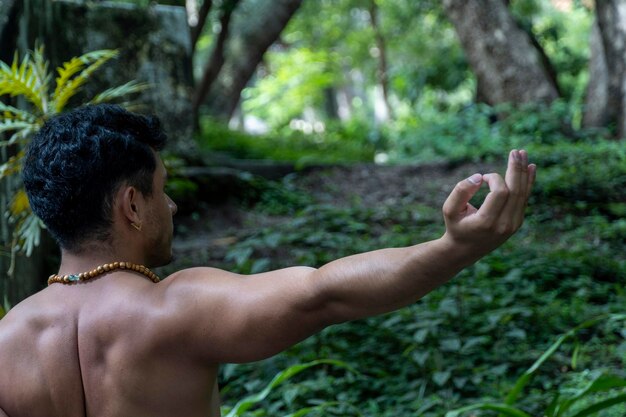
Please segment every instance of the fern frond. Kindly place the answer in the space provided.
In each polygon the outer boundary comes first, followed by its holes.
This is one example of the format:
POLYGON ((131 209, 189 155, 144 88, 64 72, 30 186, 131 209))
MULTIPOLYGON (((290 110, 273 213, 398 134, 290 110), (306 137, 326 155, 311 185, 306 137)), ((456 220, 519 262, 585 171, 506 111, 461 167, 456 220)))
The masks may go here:
POLYGON ((0 60, 0 95, 9 94, 12 96, 22 95, 40 111, 44 110, 42 99, 43 92, 35 70, 35 66, 28 53, 24 57, 20 65, 17 53, 16 52, 11 66, 0 60))
MULTIPOLYGON (((27 144, 32 134, 36 132, 40 127, 38 123, 34 123, 22 127, 14 133, 6 140, 0 140, 0 147, 4 147, 9 146, 20 143, 21 144, 27 144)), ((14 130, 16 128, 8 128, 7 131, 14 130)))
POLYGON ((23 121, 9 120, 0 121, 0 133, 4 132, 9 131, 21 130, 33 127, 33 123, 23 121))
POLYGON ((42 103, 42 110, 44 114, 47 113, 48 109, 49 91, 48 91, 50 80, 52 76, 49 71, 49 63, 46 59, 44 53, 44 45, 36 45, 35 49, 33 52, 33 57, 32 62, 37 82, 37 87, 42 103))
POLYGON ((58 76, 56 80, 56 87, 54 95, 58 96, 60 91, 64 88, 66 83, 76 74, 84 68, 94 62, 95 62, 104 57, 108 57, 110 59, 118 55, 116 50, 100 50, 98 51, 93 51, 85 54, 79 57, 74 57, 69 61, 63 63, 62 67, 57 67, 58 76))
POLYGON ((5 104, 0 101, 0 121, 9 120, 13 120, 29 122, 35 122, 36 118, 32 113, 5 104))
POLYGON ((17 155, 10 157, 8 161, 1 165, 0 166, 0 179, 13 175, 20 172, 22 164, 22 160, 25 155, 25 150, 21 150, 17 155))
POLYGON ((117 57, 118 53, 116 50, 102 50, 98 51, 94 51, 73 59, 57 69, 59 76, 56 80, 56 88, 52 99, 54 113, 61 112, 69 99, 77 93, 79 89, 90 77, 98 68, 111 59, 117 57))
POLYGON ((100 93, 90 100, 88 104, 96 104, 105 102, 109 102, 127 95, 137 93, 145 90, 150 88, 150 84, 135 81, 131 81, 122 85, 108 89, 100 93))

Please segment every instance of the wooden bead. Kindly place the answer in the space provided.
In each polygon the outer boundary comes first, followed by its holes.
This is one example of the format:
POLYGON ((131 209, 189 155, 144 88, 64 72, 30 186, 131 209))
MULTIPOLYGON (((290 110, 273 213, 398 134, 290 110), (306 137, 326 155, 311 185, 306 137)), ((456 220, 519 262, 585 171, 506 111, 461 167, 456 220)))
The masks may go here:
POLYGON ((160 282, 159 277, 147 267, 129 262, 113 262, 115 263, 104 264, 86 272, 82 272, 78 274, 64 275, 62 277, 55 274, 49 276, 48 281, 48 286, 56 282, 66 284, 83 281, 86 281, 90 279, 101 275, 105 273, 119 269, 126 269, 143 274, 147 278, 156 283, 160 282))

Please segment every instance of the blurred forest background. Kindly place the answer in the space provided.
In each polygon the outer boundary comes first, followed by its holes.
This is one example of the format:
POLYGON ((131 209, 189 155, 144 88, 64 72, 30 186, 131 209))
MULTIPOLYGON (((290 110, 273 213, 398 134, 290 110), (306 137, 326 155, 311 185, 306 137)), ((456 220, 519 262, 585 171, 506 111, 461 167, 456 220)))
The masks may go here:
POLYGON ((94 1, 0 0, 0 96, 1 182, 0 315, 27 296, 42 288, 48 275, 56 271, 58 251, 24 201, 18 174, 21 154, 37 125, 55 112, 87 102, 103 90, 122 85, 107 97, 162 117, 172 142, 163 154, 170 173, 169 193, 180 206, 176 218, 175 263, 158 271, 162 275, 187 266, 210 265, 242 273, 254 273, 296 264, 318 266, 338 257, 383 247, 404 246, 439 237, 444 229, 439 207, 456 182, 476 172, 503 171, 508 150, 526 148, 540 169, 524 227, 509 242, 416 304, 393 313, 329 328, 275 357, 255 364, 224 364, 219 375, 225 415, 264 416, 564 416, 626 416, 626 329, 624 322, 626 255, 626 0, 246 0, 94 1), (53 89, 55 84, 69 85, 66 96, 53 89), (36 60, 30 68, 23 57, 36 60))

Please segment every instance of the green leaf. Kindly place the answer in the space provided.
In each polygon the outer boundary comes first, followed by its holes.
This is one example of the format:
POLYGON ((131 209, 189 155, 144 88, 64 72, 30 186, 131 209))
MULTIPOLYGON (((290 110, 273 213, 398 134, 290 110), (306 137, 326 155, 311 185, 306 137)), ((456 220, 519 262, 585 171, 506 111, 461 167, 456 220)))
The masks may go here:
POLYGON ((122 97, 132 94, 144 91, 149 88, 150 88, 150 84, 146 83, 142 83, 135 81, 131 81, 127 83, 116 87, 114 87, 106 90, 96 95, 88 104, 96 104, 105 102, 109 102, 122 97))
POLYGON ((598 402, 580 411, 571 417, 584 417, 593 415, 600 411, 611 407, 615 405, 622 404, 626 404, 626 393, 598 402))
POLYGON ((39 245, 41 237, 41 230, 44 226, 40 219, 35 214, 31 212, 20 224, 17 232, 20 239, 23 243, 21 246, 22 250, 27 256, 31 255, 34 248, 39 245))
POLYGON ((283 382, 311 367, 323 364, 333 365, 347 369, 350 371, 355 372, 354 368, 353 368, 343 361, 322 359, 324 360, 317 360, 302 364, 294 365, 278 373, 264 389, 258 393, 247 397, 237 403, 227 415, 226 417, 232 417, 239 416, 254 405, 265 399, 269 395, 272 390, 283 382))
POLYGON ((541 365, 556 352, 563 342, 572 336, 578 331, 585 328, 590 327, 601 321, 605 320, 610 316, 606 315, 602 315, 600 316, 586 321, 560 336, 533 364, 517 381, 505 399, 505 403, 509 405, 513 404, 519 396, 524 388, 530 381, 541 365))
POLYGON ((0 102, 0 121, 8 120, 21 121, 35 123, 37 118, 31 113, 0 102))
POLYGON ((626 379, 611 375, 600 375, 592 381, 585 387, 577 392, 574 396, 560 403, 560 404, 556 409, 556 417, 562 416, 572 407, 574 403, 591 394, 608 391, 617 388, 622 388, 626 387, 626 379))
POLYGON ((451 372, 449 371, 443 371, 439 372, 435 372, 432 377, 433 381, 439 386, 443 386, 450 378, 451 376, 451 372))
POLYGON ((0 123, 0 133, 8 131, 27 129, 32 129, 34 125, 30 122, 10 120, 2 120, 0 123))
POLYGON ((301 417, 309 414, 316 411, 321 411, 326 408, 330 406, 337 405, 340 403, 336 402, 328 402, 326 403, 320 404, 315 406, 309 407, 304 408, 297 411, 284 416, 282 417, 301 417))
POLYGON ((502 414, 509 417, 533 417, 523 411, 511 406, 506 404, 492 403, 479 403, 481 404, 476 404, 450 411, 445 414, 445 417, 457 417, 466 412, 479 409, 486 410, 496 411, 502 414))

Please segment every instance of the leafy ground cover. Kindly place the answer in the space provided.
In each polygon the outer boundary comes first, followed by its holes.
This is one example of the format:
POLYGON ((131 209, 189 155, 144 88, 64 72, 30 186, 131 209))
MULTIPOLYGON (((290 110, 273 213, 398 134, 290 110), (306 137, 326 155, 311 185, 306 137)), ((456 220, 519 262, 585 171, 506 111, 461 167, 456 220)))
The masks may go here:
MULTIPOLYGON (((261 392, 274 376, 294 365, 322 359, 348 364, 348 368, 327 363, 312 366, 272 388, 262 400, 241 413, 248 416, 321 415, 330 416, 442 416, 450 410, 484 401, 499 402, 513 387, 516 381, 560 336, 581 323, 604 314, 623 314, 626 297, 624 287, 626 218, 626 151, 620 142, 590 140, 577 142, 539 143, 529 146, 533 160, 539 164, 539 174, 524 227, 506 244, 416 304, 390 314, 331 327, 271 359, 251 364, 222 366, 220 380, 226 411, 245 396, 261 392)), ((432 164, 387 166, 359 164, 304 170, 277 182, 255 179, 250 186, 255 188, 254 198, 200 208, 192 215, 177 220, 176 262, 161 273, 192 265, 210 265, 244 273, 256 272, 298 264, 319 266, 339 256, 385 247, 403 246, 438 237, 444 230, 439 208, 455 182, 475 172, 502 171, 505 162, 495 156, 475 162, 474 158, 432 164)), ((559 398, 569 398, 593 385, 582 398, 561 416, 571 416, 611 395, 624 395, 623 385, 605 383, 607 378, 624 382, 626 357, 626 329, 622 320, 604 320, 574 333, 542 364, 514 403, 531 416, 545 415, 559 398)), ((594 415, 613 417, 626 415, 626 406, 618 404, 594 415)), ((496 415, 474 410, 464 415, 496 415)))

